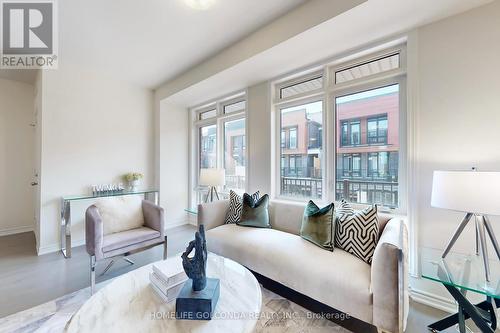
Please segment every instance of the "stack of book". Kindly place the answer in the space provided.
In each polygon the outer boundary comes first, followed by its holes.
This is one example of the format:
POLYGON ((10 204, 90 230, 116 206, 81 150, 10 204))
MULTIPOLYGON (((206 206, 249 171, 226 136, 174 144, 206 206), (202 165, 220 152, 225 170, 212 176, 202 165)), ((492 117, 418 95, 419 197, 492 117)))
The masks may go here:
POLYGON ((153 264, 152 269, 154 270, 150 274, 150 282, 153 289, 163 302, 170 302, 175 300, 184 285, 187 278, 182 265, 182 261, 180 257, 162 261, 162 262, 153 264))

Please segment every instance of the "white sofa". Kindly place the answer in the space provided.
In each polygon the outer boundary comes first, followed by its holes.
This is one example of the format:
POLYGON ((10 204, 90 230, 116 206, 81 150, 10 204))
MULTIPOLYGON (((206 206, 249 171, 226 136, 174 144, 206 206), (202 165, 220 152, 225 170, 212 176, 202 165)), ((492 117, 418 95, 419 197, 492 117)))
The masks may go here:
MULTIPOLYGON (((338 248, 331 252, 314 245, 299 236, 304 204, 279 201, 271 201, 269 207, 272 229, 244 227, 233 224, 224 224, 225 215, 229 205, 228 199, 211 203, 198 205, 198 224, 204 224, 206 232, 208 251, 233 259, 253 271, 298 293, 351 316, 356 321, 366 324, 375 331, 400 332, 404 331, 409 305, 408 296, 407 231, 403 218, 379 213, 380 227, 380 235, 371 266, 354 256, 338 248)), ((366 332, 366 327, 358 330, 366 332)))

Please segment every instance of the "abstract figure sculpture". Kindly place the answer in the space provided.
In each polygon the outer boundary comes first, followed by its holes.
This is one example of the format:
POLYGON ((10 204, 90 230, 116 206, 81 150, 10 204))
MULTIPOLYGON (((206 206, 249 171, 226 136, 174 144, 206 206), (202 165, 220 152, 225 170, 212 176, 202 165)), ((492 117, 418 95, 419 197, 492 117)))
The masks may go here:
POLYGON ((184 270, 189 278, 184 285, 179 294, 176 300, 176 318, 187 320, 211 320, 220 295, 220 283, 219 279, 211 278, 207 278, 206 274, 207 258, 207 249, 205 235, 204 226, 200 225, 194 240, 190 242, 186 250, 181 256, 184 270), (193 256, 189 257, 194 248, 195 252, 193 256))
POLYGON ((189 242, 189 244, 185 252, 181 255, 182 259, 183 267, 187 275, 192 281, 192 287, 193 291, 199 291, 203 290, 206 286, 207 281, 206 276, 207 251, 204 227, 203 225, 199 225, 199 231, 195 235, 195 240, 189 242), (189 256, 194 249, 195 251, 194 257, 190 258, 189 256))

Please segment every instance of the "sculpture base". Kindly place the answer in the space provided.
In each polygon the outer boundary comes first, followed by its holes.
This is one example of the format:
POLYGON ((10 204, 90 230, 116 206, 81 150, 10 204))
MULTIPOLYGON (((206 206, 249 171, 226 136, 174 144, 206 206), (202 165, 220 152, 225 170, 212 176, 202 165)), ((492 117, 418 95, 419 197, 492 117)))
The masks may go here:
POLYGON ((211 320, 220 294, 220 283, 219 279, 207 278, 207 282, 206 286, 203 290, 196 292, 192 290, 192 278, 186 281, 176 300, 176 319, 193 320, 211 320))

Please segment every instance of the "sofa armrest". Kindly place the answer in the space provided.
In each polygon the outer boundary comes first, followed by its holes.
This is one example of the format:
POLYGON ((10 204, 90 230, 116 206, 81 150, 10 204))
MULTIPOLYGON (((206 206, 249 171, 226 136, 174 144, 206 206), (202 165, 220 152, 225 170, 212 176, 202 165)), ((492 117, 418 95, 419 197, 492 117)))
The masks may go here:
POLYGON ((103 247, 103 226, 102 219, 96 206, 92 205, 86 210, 85 219, 85 231, 86 249, 89 255, 94 256, 98 260, 103 258, 102 245, 103 247))
POLYGON ((224 224, 226 213, 229 207, 229 200, 220 200, 209 203, 199 204, 198 207, 198 225, 203 224, 206 231, 208 230, 224 224))
POLYGON ((162 239, 164 238, 165 231, 164 212, 163 208, 147 200, 142 200, 142 206, 144 221, 144 226, 145 226, 154 230, 159 231, 162 239))
POLYGON ((393 218, 387 223, 376 247, 372 261, 371 274, 371 288, 373 295, 373 324, 380 330, 391 332, 403 332, 405 328, 407 319, 409 306, 408 283, 409 278, 408 273, 408 234, 405 222, 402 218, 393 218))

